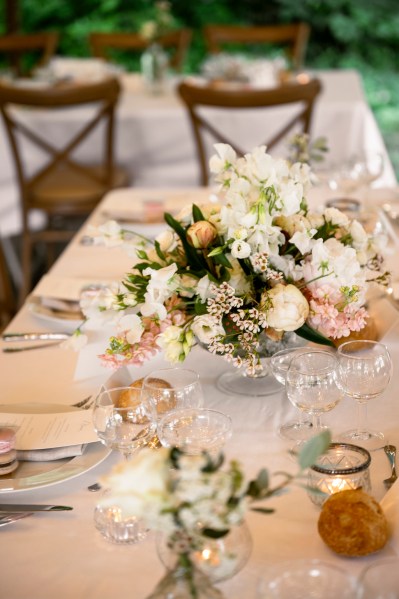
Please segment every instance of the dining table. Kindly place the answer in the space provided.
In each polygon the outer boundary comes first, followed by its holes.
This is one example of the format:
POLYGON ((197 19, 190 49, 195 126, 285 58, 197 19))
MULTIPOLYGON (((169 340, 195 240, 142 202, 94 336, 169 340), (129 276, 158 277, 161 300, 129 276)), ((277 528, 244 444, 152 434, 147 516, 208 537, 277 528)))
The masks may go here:
MULTIPOLYGON (((0 598, 5 599, 114 599, 146 599, 164 574, 164 568, 157 554, 154 532, 150 531, 144 540, 132 545, 114 544, 105 539, 95 527, 93 514, 101 493, 88 490, 122 460, 121 456, 92 439, 83 455, 47 463, 46 469, 38 462, 28 475, 17 469, 13 475, 0 477, 0 504, 59 504, 73 507, 70 511, 40 512, 0 528, 0 598)), ((49 284, 67 286, 77 282, 121 280, 133 265, 135 259, 122 247, 109 247, 91 242, 97 227, 114 218, 125 227, 150 237, 157 235, 166 227, 160 218, 160 208, 175 213, 188 204, 219 201, 215 187, 129 188, 114 191, 107 195, 26 301, 4 332, 72 332, 77 324, 39 311, 34 301, 49 284), (144 211, 136 206, 148 206, 144 211), (153 213, 154 201, 158 211, 153 213)), ((268 500, 264 505, 276 510, 270 514, 248 511, 246 518, 253 544, 249 561, 235 576, 217 585, 227 599, 259 599, 258 591, 263 579, 278 565, 305 559, 321 560, 339 567, 356 579, 365 566, 387 556, 399 554, 397 535, 380 552, 363 557, 349 558, 332 552, 321 539, 317 527, 320 511, 301 484, 292 484, 285 493, 268 500)), ((8 353, 3 351, 7 347, 25 347, 36 343, 0 341, 1 402, 0 423, 6 405, 9 410, 34 406, 45 413, 49 405, 67 415, 71 406, 89 396, 94 398, 99 388, 116 373, 102 365, 98 356, 107 346, 110 330, 87 330, 88 345, 79 352, 55 342, 40 349, 8 353)), ((198 372, 203 389, 205 407, 221 411, 231 416, 233 433, 224 448, 226 460, 239 459, 248 478, 254 477, 263 466, 272 476, 279 471, 295 473, 298 467, 289 452, 293 442, 279 436, 280 425, 297 416, 297 411, 286 397, 283 386, 271 395, 254 397, 226 393, 217 387, 219 375, 232 368, 221 356, 212 355, 197 345, 181 366, 198 372)), ((389 349, 394 366, 392 381, 383 394, 369 402, 369 418, 373 428, 383 431, 389 443, 399 446, 399 412, 397 408, 397 386, 399 382, 399 311, 390 298, 383 294, 375 299, 375 315, 383 320, 382 339, 389 349)), ((335 439, 355 418, 355 402, 346 397, 322 418, 335 439)), ((382 503, 387 492, 382 481, 390 475, 390 464, 382 448, 371 452, 371 494, 382 503)), ((383 206, 399 204, 398 188, 368 191, 373 208, 386 217, 383 206)), ((171 367, 160 353, 140 366, 125 367, 132 382, 159 368, 171 367)), ((399 228, 393 218, 387 226, 388 266, 399 274, 396 257, 399 228)), ((330 191, 315 187, 309 197, 314 206, 324 203, 330 191)), ((91 418, 91 410, 84 410, 87 417, 91 418)))

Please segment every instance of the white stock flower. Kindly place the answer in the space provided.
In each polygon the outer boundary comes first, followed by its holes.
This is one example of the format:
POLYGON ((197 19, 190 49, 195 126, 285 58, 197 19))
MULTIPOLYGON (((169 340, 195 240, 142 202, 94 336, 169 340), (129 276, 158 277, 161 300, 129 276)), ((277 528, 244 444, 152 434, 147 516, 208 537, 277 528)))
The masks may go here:
POLYGON ((174 263, 158 270, 150 268, 143 269, 143 276, 150 276, 150 280, 148 283, 146 292, 144 296, 145 302, 141 305, 140 310, 143 316, 149 316, 155 314, 162 320, 166 318, 167 312, 163 302, 169 298, 175 289, 178 281, 173 281, 173 276, 177 270, 177 265, 174 263))
POLYGON ((205 303, 208 298, 212 296, 209 290, 209 285, 210 287, 211 282, 207 274, 205 276, 201 278, 198 282, 196 289, 196 293, 200 298, 202 303, 205 303))
POLYGON ((279 284, 267 292, 267 300, 271 302, 271 306, 267 311, 266 319, 268 326, 277 330, 290 331, 294 331, 304 324, 309 314, 309 306, 307 300, 296 286, 290 284, 286 285, 279 284))
POLYGON ((251 248, 250 244, 244 241, 240 240, 235 240, 232 244, 230 249, 232 257, 239 259, 243 259, 249 257, 251 253, 251 248))
POLYGON ((279 193, 281 201, 282 207, 280 213, 286 216, 289 216, 297 213, 300 209, 301 202, 303 197, 303 188, 301 184, 293 181, 288 181, 281 185, 280 193, 279 193))
POLYGON ((350 225, 349 230, 350 234, 352 238, 352 246, 357 250, 363 250, 367 247, 368 243, 368 236, 365 230, 361 224, 357 220, 353 220, 350 225))
POLYGON ((296 246, 302 254, 306 254, 310 252, 315 242, 313 238, 317 231, 316 229, 311 229, 309 230, 297 231, 289 240, 292 244, 296 246))
POLYGON ((193 321, 191 325, 191 330, 201 343, 209 344, 215 337, 221 335, 226 335, 223 326, 212 316, 208 314, 196 316, 193 321))
POLYGON ((144 328, 141 319, 138 315, 134 314, 123 315, 120 319, 117 324, 117 329, 118 333, 126 332, 126 338, 129 344, 134 344, 140 341, 144 328))
POLYGON ((115 322, 118 318, 119 308, 117 302, 117 294, 119 290, 118 282, 113 284, 96 287, 92 287, 82 291, 79 305, 87 321, 85 326, 87 330, 97 330, 101 328, 106 324, 115 322))

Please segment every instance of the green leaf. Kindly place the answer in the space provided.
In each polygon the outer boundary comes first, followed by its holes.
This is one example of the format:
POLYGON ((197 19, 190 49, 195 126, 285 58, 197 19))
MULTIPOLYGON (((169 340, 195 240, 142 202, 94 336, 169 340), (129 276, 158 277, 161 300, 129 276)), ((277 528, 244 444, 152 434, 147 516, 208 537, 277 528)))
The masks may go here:
POLYGON ((219 246, 215 248, 208 253, 208 257, 213 257, 223 253, 224 250, 224 246, 219 246))
POLYGON ((259 489, 267 489, 269 486, 269 475, 267 470, 265 469, 261 469, 257 477, 256 482, 259 489))
POLYGON ((165 260, 165 255, 162 251, 159 242, 155 240, 154 245, 156 252, 158 256, 161 260, 165 260))
POLYGON ((227 257, 223 254, 220 254, 214 257, 214 262, 222 265, 226 267, 231 269, 233 268, 230 262, 227 257))
POLYGON ((326 452, 331 442, 331 434, 328 430, 322 432, 316 436, 307 441, 301 450, 298 455, 298 462, 301 469, 303 470, 310 467, 315 464, 319 456, 326 452))
POLYGON ((217 539, 221 538, 225 536, 229 533, 229 529, 219 530, 212 529, 208 528, 204 528, 203 530, 202 528, 202 535, 210 538, 217 539))
POLYGON ((202 303, 199 299, 197 299, 194 305, 195 314, 198 315, 202 315, 207 313, 207 308, 206 304, 202 303))
POLYGON ((265 514, 269 514, 274 513, 275 509, 273 508, 266 508, 258 507, 254 507, 250 510, 253 511, 265 514))
POLYGON ((192 209, 192 213, 194 222, 202 221, 206 220, 202 212, 198 206, 194 204, 193 203, 192 209))
POLYGON ((331 347, 335 347, 332 341, 320 333, 310 327, 305 323, 298 329, 295 332, 297 335, 309 341, 313 342, 317 344, 326 345, 331 347))
POLYGON ((165 212, 164 217, 166 222, 178 235, 182 242, 187 259, 190 265, 197 270, 206 269, 206 264, 202 257, 197 252, 187 241, 186 230, 175 220, 171 214, 165 212))

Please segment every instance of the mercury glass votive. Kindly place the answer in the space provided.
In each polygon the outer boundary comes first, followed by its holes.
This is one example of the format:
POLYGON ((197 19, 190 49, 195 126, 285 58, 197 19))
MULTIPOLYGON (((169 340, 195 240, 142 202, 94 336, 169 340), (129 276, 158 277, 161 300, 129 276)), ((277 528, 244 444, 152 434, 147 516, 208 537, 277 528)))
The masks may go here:
POLYGON ((308 480, 308 486, 315 489, 320 492, 309 491, 308 494, 312 502, 319 507, 333 494, 341 491, 350 490, 361 488, 366 492, 370 492, 371 488, 369 467, 371 460, 370 454, 366 449, 352 444, 342 443, 331 443, 327 452, 321 455, 313 466, 309 469, 308 480))

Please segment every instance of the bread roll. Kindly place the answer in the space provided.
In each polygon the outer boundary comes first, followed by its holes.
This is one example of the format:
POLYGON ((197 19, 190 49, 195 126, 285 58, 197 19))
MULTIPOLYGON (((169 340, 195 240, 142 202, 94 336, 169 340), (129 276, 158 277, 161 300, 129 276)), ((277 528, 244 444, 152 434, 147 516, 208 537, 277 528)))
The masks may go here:
POLYGON ((364 556, 384 548, 389 536, 387 520, 380 506, 376 500, 360 489, 343 491, 333 494, 323 505, 318 522, 318 530, 321 537, 328 547, 338 554, 349 556, 364 556))

